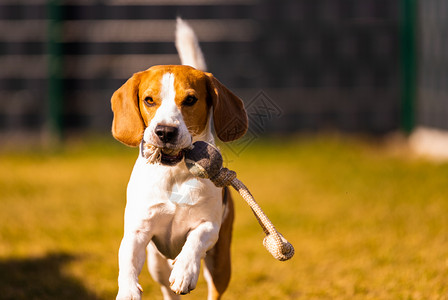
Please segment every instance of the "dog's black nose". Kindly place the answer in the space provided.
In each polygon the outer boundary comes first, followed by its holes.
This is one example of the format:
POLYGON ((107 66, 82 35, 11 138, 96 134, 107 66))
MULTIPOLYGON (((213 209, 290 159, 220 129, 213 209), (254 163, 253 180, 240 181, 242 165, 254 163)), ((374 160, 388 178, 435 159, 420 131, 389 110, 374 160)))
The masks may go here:
POLYGON ((176 138, 178 133, 178 129, 177 127, 162 125, 157 125, 155 129, 155 133, 163 143, 167 143, 171 142, 176 138))

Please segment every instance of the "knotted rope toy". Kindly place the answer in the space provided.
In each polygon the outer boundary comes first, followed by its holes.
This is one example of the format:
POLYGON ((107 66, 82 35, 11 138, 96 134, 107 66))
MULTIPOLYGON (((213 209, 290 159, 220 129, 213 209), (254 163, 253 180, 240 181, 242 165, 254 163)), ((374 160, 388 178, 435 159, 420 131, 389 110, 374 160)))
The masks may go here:
MULTIPOLYGON (((222 167, 223 159, 218 149, 214 146, 206 142, 198 141, 193 144, 193 147, 185 150, 184 153, 186 166, 193 175, 200 178, 210 179, 217 187, 223 187, 231 185, 244 199, 248 204, 266 235, 263 241, 263 244, 273 257, 280 261, 285 261, 293 257, 294 253, 294 248, 276 229, 255 200, 246 186, 240 180, 236 178, 236 172, 222 167)), ((160 160, 160 151, 155 146, 146 146, 145 155, 148 159, 148 163, 154 163, 160 160)))

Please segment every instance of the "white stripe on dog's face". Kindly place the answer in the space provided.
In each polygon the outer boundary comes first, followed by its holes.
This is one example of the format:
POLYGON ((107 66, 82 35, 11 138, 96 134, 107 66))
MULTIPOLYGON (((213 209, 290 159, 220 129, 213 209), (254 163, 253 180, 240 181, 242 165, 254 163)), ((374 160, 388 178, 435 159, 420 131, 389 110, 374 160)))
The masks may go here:
MULTIPOLYGON (((176 105, 175 100, 176 92, 174 88, 174 74, 170 73, 163 74, 161 81, 161 88, 160 97, 162 100, 162 104, 158 111, 165 110, 167 111, 166 115, 162 117, 169 117, 171 111, 171 115, 175 115, 180 112, 176 105)), ((171 125, 169 124, 159 124, 162 125, 171 125)))
POLYGON ((161 80, 161 85, 160 94, 161 104, 156 113, 144 133, 144 139, 153 144, 157 145, 158 138, 155 133, 155 128, 159 125, 178 127, 178 135, 177 139, 170 148, 182 149, 188 147, 191 143, 191 136, 183 119, 182 114, 179 108, 176 104, 176 91, 174 86, 175 78, 174 73, 165 73, 161 80))

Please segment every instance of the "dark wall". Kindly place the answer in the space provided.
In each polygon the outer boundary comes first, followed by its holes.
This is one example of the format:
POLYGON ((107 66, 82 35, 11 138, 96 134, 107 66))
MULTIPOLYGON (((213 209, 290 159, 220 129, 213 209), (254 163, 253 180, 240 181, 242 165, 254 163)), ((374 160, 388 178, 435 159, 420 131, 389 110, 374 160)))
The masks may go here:
MULTIPOLYGON (((173 41, 175 20, 178 15, 191 22, 199 37, 210 71, 243 98, 248 108, 253 130, 258 134, 282 132, 311 131, 330 129, 375 133, 383 133, 399 127, 399 117, 398 14, 398 1, 376 0, 352 0, 226 1, 214 1, 210 4, 174 5, 140 5, 141 1, 128 1, 128 5, 108 5, 106 1, 65 1, 60 10, 62 37, 60 41, 62 70, 60 83, 62 88, 61 104, 62 126, 64 131, 109 131, 112 116, 109 106, 110 95, 133 73, 155 64, 179 64, 173 41)), ((12 0, 3 0, 0 6, 0 132, 22 131, 38 133, 45 130, 49 114, 48 45, 48 10, 45 1, 36 0, 34 4, 17 4, 12 0)))

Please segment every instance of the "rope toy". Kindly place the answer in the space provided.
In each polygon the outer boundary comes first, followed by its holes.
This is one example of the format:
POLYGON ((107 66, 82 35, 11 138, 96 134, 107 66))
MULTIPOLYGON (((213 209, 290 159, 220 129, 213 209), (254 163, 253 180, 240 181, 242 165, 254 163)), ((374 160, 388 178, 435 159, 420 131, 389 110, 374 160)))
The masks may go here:
POLYGON ((159 163, 161 159, 161 148, 159 148, 148 143, 144 143, 143 146, 143 156, 147 159, 147 163, 152 164, 159 163))
MULTIPOLYGON (((222 167, 223 159, 218 149, 209 143, 201 141, 198 141, 193 144, 193 147, 184 151, 186 165, 188 169, 194 176, 211 180, 217 187, 223 187, 231 185, 244 199, 248 204, 266 235, 263 240, 263 244, 273 257, 280 261, 286 261, 293 257, 294 253, 294 247, 279 233, 260 207, 255 200, 246 186, 241 181, 236 178, 236 172, 222 167)), ((148 158, 148 163, 160 162, 160 150, 152 145, 145 146, 145 157, 148 158)))
POLYGON ((224 187, 230 185, 237 190, 249 205, 266 235, 263 241, 264 246, 277 260, 284 261, 290 259, 294 254, 294 248, 277 230, 254 199, 246 186, 241 181, 236 178, 236 173, 226 168, 222 168, 223 159, 218 149, 206 142, 198 141, 193 144, 193 149, 185 152, 185 160, 187 167, 192 174, 197 177, 210 179, 217 187, 224 187))

